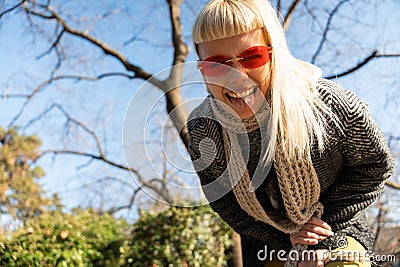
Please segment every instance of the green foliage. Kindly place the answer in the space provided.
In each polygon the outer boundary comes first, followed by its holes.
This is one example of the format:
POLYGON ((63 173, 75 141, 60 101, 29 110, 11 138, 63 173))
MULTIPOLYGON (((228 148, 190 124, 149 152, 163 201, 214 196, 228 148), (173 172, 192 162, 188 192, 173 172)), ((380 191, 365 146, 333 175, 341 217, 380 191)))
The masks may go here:
POLYGON ((10 215, 14 219, 24 221, 43 212, 48 207, 52 204, 52 200, 43 197, 43 191, 38 183, 38 179, 44 175, 43 171, 39 166, 34 166, 34 162, 38 155, 38 150, 41 143, 37 137, 33 136, 27 136, 19 135, 15 128, 5 130, 0 127, 0 213, 10 215))
POLYGON ((171 207, 160 213, 151 213, 141 212, 139 220, 133 225, 129 225, 123 220, 118 220, 108 214, 101 214, 91 209, 76 209, 68 213, 63 212, 57 196, 46 199, 38 181, 44 174, 41 168, 34 165, 39 155, 40 140, 36 137, 19 135, 15 128, 5 130, 0 127, 0 213, 13 217, 15 229, 10 232, 0 232, 0 266, 192 266, 225 266, 229 249, 232 244, 230 228, 207 206, 187 208, 171 207))
POLYGON ((70 213, 64 213, 59 210, 44 213, 34 218, 28 219, 23 227, 18 228, 8 235, 4 234, 0 236, 0 266, 227 266, 227 252, 232 244, 230 228, 207 206, 192 208, 171 207, 167 210, 158 214, 141 212, 141 217, 133 226, 128 224, 123 220, 118 220, 107 214, 99 214, 92 209, 82 210, 77 209, 70 213))
POLYGON ((100 215, 96 211, 88 209, 89 210, 76 210, 69 214, 62 213, 61 211, 54 211, 43 214, 35 218, 26 221, 25 226, 13 231, 10 237, 4 236, 0 237, 0 266, 118 266, 121 258, 121 251, 127 250, 126 232, 128 225, 124 220, 116 220, 110 215, 106 214, 100 215))
POLYGON ((201 206, 192 208, 171 207, 167 210, 158 214, 146 213, 141 212, 141 217, 134 226, 131 238, 132 242, 128 259, 132 262, 132 266, 226 266, 227 257, 226 252, 232 244, 231 237, 231 231, 228 225, 215 213, 211 210, 209 206, 201 206))

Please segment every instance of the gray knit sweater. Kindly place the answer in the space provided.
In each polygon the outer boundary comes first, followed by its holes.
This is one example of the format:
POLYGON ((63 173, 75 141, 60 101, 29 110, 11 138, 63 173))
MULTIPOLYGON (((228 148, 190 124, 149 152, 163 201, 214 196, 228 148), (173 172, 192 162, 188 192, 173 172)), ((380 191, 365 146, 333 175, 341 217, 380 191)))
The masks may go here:
MULTIPOLYGON (((358 98, 354 93, 345 90, 337 84, 321 78, 316 86, 321 98, 340 119, 340 128, 331 121, 327 121, 330 125, 328 132, 330 138, 322 155, 315 146, 312 152, 312 159, 321 187, 320 201, 324 206, 324 213, 322 219, 332 226, 335 235, 320 242, 315 248, 337 248, 337 240, 347 235, 353 236, 368 249, 372 251, 373 236, 365 220, 363 212, 382 193, 385 180, 391 175, 393 168, 393 160, 383 135, 369 113, 367 105, 358 98)), ((218 177, 226 177, 226 158, 224 152, 220 126, 218 122, 212 119, 210 101, 208 96, 191 114, 187 122, 190 137, 189 152, 195 168, 203 186, 212 182, 218 177), (210 146, 202 146, 202 156, 199 147, 200 142, 211 139, 210 146)), ((222 197, 210 203, 211 207, 236 231, 247 238, 254 238, 267 245, 271 249, 282 249, 289 250, 291 246, 289 236, 277 230, 265 223, 254 219, 243 210, 238 203, 233 192, 230 191, 222 197)), ((276 174, 273 167, 261 186, 257 188, 256 193, 257 198, 267 213, 274 209, 269 200, 271 196, 280 203, 278 212, 285 213, 277 182, 276 174)), ((241 138, 250 138, 250 157, 247 166, 251 178, 260 155, 260 132, 256 130, 241 138)), ((218 183, 204 190, 206 197, 212 200, 225 187, 223 183, 218 183)))

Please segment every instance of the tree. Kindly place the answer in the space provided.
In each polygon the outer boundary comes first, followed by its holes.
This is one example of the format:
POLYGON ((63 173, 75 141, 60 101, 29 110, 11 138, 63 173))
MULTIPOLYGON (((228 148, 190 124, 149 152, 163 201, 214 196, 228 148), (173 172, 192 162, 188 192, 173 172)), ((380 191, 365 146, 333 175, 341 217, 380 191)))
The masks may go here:
MULTIPOLYGON (((72 86, 68 81, 92 82, 102 84, 107 79, 128 78, 127 88, 133 86, 135 79, 148 80, 159 91, 165 93, 165 109, 168 114, 177 107, 177 112, 171 113, 171 119, 178 132, 183 144, 187 145, 188 138, 184 124, 187 112, 182 109, 181 81, 182 77, 182 66, 178 64, 187 61, 189 40, 181 26, 190 25, 201 3, 192 1, 170 0, 163 3, 158 1, 144 4, 152 7, 144 10, 146 18, 156 18, 153 12, 163 9, 169 12, 162 13, 161 18, 168 17, 168 25, 162 20, 151 19, 146 21, 147 25, 140 25, 141 21, 136 20, 137 26, 128 29, 115 27, 118 25, 130 25, 134 18, 132 8, 137 10, 138 6, 127 6, 120 2, 106 3, 94 5, 79 2, 79 6, 74 6, 74 2, 21 0, 5 2, 0 13, 0 19, 9 14, 25 18, 35 36, 41 36, 42 40, 35 39, 42 45, 47 44, 38 57, 52 66, 48 68, 48 77, 43 78, 41 83, 36 82, 27 93, 12 92, 3 94, 2 98, 9 100, 22 100, 21 106, 10 121, 10 126, 20 121, 32 102, 50 88, 61 86, 72 86), (172 66, 168 76, 162 79, 152 78, 158 69, 152 66, 161 67, 172 66), (153 51, 154 61, 139 57, 142 51, 139 44, 144 44, 153 51), (163 38, 169 38, 171 45, 166 47, 162 45, 166 43, 163 38), (157 30, 157 34, 149 35, 152 26, 157 30), (139 53, 133 53, 126 48, 130 45, 139 53), (119 34, 108 35, 110 27, 119 34), (169 58, 168 62, 162 58, 169 58)), ((386 24, 381 19, 391 16, 372 15, 378 12, 389 12, 392 2, 362 1, 339 0, 322 3, 318 1, 283 1, 279 0, 274 2, 282 14, 290 45, 296 56, 306 59, 323 67, 327 78, 342 78, 343 83, 349 77, 362 83, 366 91, 373 91, 375 87, 397 88, 399 82, 392 78, 398 76, 381 66, 390 60, 398 62, 399 53, 395 37, 387 36, 378 42, 378 31, 370 31, 373 24, 380 26, 382 30, 394 24, 386 24), (372 62, 379 69, 371 71, 372 62), (372 80, 363 78, 373 75, 376 79, 372 80)), ((106 138, 98 138, 99 131, 95 131, 68 113, 73 111, 57 103, 43 109, 42 113, 27 122, 28 126, 56 110, 65 116, 69 126, 73 125, 81 130, 79 134, 89 136, 95 145, 90 147, 85 146, 81 147, 47 149, 41 155, 58 154, 78 155, 89 159, 87 166, 98 160, 109 166, 133 173, 142 188, 148 188, 163 197, 166 190, 165 183, 166 177, 145 178, 137 168, 126 167, 121 161, 121 157, 109 155, 104 147, 106 138)), ((131 195, 122 207, 131 208, 139 190, 132 188, 131 195)), ((400 135, 395 129, 386 134, 395 140, 400 135)), ((120 183, 126 186, 122 179, 106 177, 106 181, 120 183)), ((395 95, 395 90, 386 92, 388 96, 395 95)), ((112 210, 120 210, 118 206, 112 210)))
POLYGON ((40 141, 36 136, 22 136, 17 133, 17 129, 11 128, 6 130, 0 127, 0 204, 1 214, 11 216, 13 220, 18 220, 22 222, 39 215, 45 211, 53 203, 52 199, 44 196, 44 192, 38 183, 39 179, 44 175, 43 170, 39 167, 32 164, 38 156, 39 151, 40 141))

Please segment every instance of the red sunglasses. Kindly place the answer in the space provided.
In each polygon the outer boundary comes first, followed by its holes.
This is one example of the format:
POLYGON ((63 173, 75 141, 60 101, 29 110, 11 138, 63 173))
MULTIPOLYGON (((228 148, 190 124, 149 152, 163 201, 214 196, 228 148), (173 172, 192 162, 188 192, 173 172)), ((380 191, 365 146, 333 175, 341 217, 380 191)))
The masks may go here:
POLYGON ((228 57, 221 55, 210 56, 202 61, 199 61, 198 67, 203 75, 210 77, 214 77, 223 75, 228 73, 233 64, 234 61, 238 61, 244 68, 251 69, 257 68, 262 66, 271 60, 270 54, 272 53, 272 48, 264 46, 255 46, 247 49, 240 54, 238 58, 232 59, 228 57))

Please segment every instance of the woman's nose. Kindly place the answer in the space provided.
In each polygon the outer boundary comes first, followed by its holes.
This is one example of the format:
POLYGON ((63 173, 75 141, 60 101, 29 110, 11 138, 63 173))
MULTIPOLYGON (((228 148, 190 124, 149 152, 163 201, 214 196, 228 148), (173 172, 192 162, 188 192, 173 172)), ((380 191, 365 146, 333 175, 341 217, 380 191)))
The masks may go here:
POLYGON ((228 75, 228 82, 232 83, 233 84, 242 83, 248 79, 248 76, 245 68, 236 60, 232 62, 233 63, 228 75))

